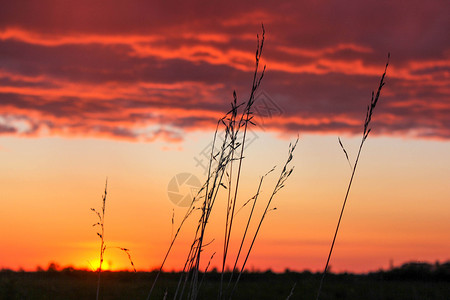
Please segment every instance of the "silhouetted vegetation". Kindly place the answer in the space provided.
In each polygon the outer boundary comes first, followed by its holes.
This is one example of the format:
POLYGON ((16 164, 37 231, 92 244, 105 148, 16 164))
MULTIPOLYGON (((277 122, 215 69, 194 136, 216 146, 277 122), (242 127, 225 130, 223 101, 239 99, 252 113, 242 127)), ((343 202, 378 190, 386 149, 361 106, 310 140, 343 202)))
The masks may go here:
MULTIPOLYGON (((321 298, 328 299, 450 299, 450 262, 433 264, 412 262, 387 270, 382 270, 365 274, 356 274, 344 273, 338 274, 328 273, 327 284, 323 287, 321 298)), ((43 299, 93 299, 96 295, 97 278, 98 274, 95 272, 70 268, 60 269, 50 268, 45 271, 27 272, 4 270, 0 271, 0 298, 5 300, 26 299, 34 300, 43 299)), ((298 282, 291 299, 313 299, 317 291, 321 274, 307 271, 301 272, 293 272, 288 270, 283 273, 275 273, 270 271, 245 273, 242 277, 239 284, 239 292, 234 295, 233 299, 285 299, 288 295, 294 282, 298 282)), ((156 272, 118 272, 102 271, 102 292, 103 299, 144 299, 148 293, 148 282, 155 279, 156 272)), ((181 274, 177 272, 164 272, 160 274, 159 283, 155 288, 152 299, 162 299, 167 291, 168 300, 172 298, 181 274)), ((202 292, 197 299, 216 299, 221 279, 221 273, 214 270, 206 274, 207 279, 202 286, 202 292)))

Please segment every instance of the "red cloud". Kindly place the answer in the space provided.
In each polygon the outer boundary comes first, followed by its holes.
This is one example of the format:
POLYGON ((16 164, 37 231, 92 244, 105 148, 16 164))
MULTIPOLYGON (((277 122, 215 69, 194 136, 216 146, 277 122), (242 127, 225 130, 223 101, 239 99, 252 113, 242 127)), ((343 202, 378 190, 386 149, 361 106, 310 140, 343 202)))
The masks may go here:
POLYGON ((359 133, 371 89, 376 88, 383 68, 387 51, 392 51, 392 61, 388 70, 387 81, 375 119, 375 133, 426 138, 449 138, 450 46, 444 38, 450 27, 447 14, 449 4, 412 2, 406 7, 397 3, 386 2, 386 8, 377 1, 357 2, 345 7, 334 2, 310 4, 282 3, 274 7, 268 2, 261 2, 257 8, 240 2, 220 4, 216 7, 193 2, 179 11, 166 5, 143 2, 135 6, 120 4, 107 6, 91 3, 82 9, 81 2, 66 4, 43 1, 37 6, 19 7, 10 0, 0 12, 0 134, 29 136, 38 135, 90 136, 134 140, 152 141, 159 138, 171 141, 181 141, 184 131, 212 129, 217 119, 228 109, 233 88, 243 100, 248 96, 253 71, 256 24, 265 21, 267 32, 263 58, 268 70, 261 87, 270 101, 282 113, 274 116, 260 115, 259 120, 264 129, 281 132, 359 133))

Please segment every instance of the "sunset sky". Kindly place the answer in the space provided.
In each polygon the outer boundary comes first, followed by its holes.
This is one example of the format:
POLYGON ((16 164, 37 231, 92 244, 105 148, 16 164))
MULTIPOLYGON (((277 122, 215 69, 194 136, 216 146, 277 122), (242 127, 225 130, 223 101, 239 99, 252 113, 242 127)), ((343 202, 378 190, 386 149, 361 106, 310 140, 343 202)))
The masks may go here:
MULTIPOLYGON (((331 262, 332 270, 361 272, 383 268, 413 260, 433 262, 450 260, 450 40, 449 1, 264 1, 71 1, 37 1, 24 3, 1 0, 0 19, 0 268, 33 270, 50 263, 92 269, 98 264, 99 240, 92 224, 98 221, 89 208, 100 208, 106 177, 108 185, 105 237, 108 247, 105 267, 113 270, 129 268, 127 257, 114 247, 128 247, 138 270, 150 270, 160 265, 173 233, 171 221, 173 212, 176 227, 187 209, 173 205, 167 194, 169 181, 178 173, 189 173, 205 181, 205 151, 210 144, 217 121, 229 108, 234 89, 240 102, 246 101, 251 89, 257 39, 263 22, 266 31, 262 62, 267 68, 255 105, 256 125, 251 128, 238 203, 242 204, 255 194, 260 177, 277 164, 262 190, 268 196, 286 159, 289 142, 300 136, 293 162, 296 169, 272 204, 276 209, 265 219, 248 264, 248 269, 296 270, 323 269, 351 172, 337 139, 339 135, 354 162, 372 89, 377 88, 389 51, 391 56, 384 89, 373 116, 372 131, 364 147, 331 262)), ((217 250, 212 266, 220 266, 225 205, 221 201, 207 237, 215 241, 205 249, 205 260, 217 250)), ((181 269, 195 229, 195 217, 183 229, 165 269, 181 269)), ((245 207, 237 216, 237 235, 249 210, 245 207)), ((237 236, 231 253, 237 252, 237 236)))

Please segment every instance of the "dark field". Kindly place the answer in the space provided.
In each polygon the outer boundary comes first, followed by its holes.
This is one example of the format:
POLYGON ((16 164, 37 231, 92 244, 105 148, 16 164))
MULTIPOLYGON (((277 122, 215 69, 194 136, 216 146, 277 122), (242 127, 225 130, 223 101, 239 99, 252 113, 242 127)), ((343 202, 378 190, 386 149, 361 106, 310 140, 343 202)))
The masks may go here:
MULTIPOLYGON (((425 264, 407 264, 395 269, 362 275, 346 274, 330 274, 326 277, 322 294, 320 299, 437 299, 450 300, 450 263, 437 266, 425 264)), ((96 273, 86 271, 74 270, 70 268, 58 271, 54 270, 31 272, 15 272, 6 270, 0 271, 0 299, 95 299, 97 279, 96 273)), ((292 299, 315 299, 321 274, 288 272, 280 274, 269 272, 259 273, 245 273, 241 279, 233 299, 286 299, 290 292, 294 283, 296 283, 292 299)), ((146 299, 150 286, 157 273, 151 272, 103 272, 102 291, 103 299, 146 299)), ((163 299, 166 290, 168 299, 172 299, 179 277, 179 273, 163 273, 158 282, 156 290, 153 294, 152 299, 163 299)), ((202 285, 199 299, 216 299, 220 274, 210 271, 202 285)))

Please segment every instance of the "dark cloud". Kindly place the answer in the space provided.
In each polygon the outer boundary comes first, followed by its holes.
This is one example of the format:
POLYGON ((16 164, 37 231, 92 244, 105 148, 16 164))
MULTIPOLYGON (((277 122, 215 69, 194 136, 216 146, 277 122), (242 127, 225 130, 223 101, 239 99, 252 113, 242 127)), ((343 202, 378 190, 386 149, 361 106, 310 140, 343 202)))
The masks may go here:
POLYGON ((16 133, 16 129, 10 126, 6 125, 0 124, 0 134, 7 134, 16 133))
POLYGON ((401 1, 350 1, 347 5, 334 1, 282 2, 274 6, 273 2, 263 1, 255 5, 237 1, 209 4, 198 1, 181 2, 176 6, 162 1, 124 1, 66 2, 46 0, 24 6, 13 1, 3 3, 0 17, 0 134, 33 135, 49 134, 94 136, 119 139, 152 141, 159 138, 179 142, 184 131, 214 128, 215 122, 229 107, 232 91, 236 90, 241 102, 249 96, 254 64, 256 37, 261 21, 265 22, 267 33, 263 57, 268 69, 261 89, 279 114, 273 116, 261 115, 256 119, 264 129, 282 132, 359 133, 371 92, 377 88, 388 50, 392 53, 391 64, 373 126, 379 134, 396 135, 424 138, 449 138, 450 86, 449 69, 450 45, 447 38, 450 26, 447 14, 450 4, 446 2, 401 1))

